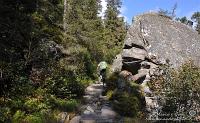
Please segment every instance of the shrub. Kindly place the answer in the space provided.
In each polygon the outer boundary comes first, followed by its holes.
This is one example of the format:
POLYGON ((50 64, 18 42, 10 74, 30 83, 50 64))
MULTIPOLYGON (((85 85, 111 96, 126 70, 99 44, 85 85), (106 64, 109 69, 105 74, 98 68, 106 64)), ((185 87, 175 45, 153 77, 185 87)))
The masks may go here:
POLYGON ((110 90, 106 93, 106 97, 109 99, 111 99, 113 94, 113 90, 110 90))
POLYGON ((13 116, 12 121, 14 123, 19 123, 23 122, 23 121, 25 117, 25 112, 21 111, 22 110, 17 110, 13 116))
POLYGON ((0 110, 0 122, 9 122, 11 116, 11 112, 10 108, 6 107, 1 107, 0 110))
POLYGON ((163 107, 161 111, 169 115, 170 113, 173 118, 180 118, 180 116, 182 120, 195 120, 195 118, 199 115, 197 114, 199 107, 200 109, 199 103, 200 105, 200 96, 199 98, 200 92, 200 68, 196 67, 192 62, 188 62, 188 63, 183 64, 179 69, 175 70, 165 66, 163 69, 164 71, 164 75, 160 76, 155 79, 152 80, 153 85, 155 85, 155 81, 158 85, 159 83, 159 88, 154 88, 155 91, 158 96, 160 96, 162 101, 160 102, 160 106, 163 107), (190 112, 193 112, 192 116, 191 116, 190 112))
POLYGON ((117 82, 119 78, 119 77, 118 73, 111 73, 113 74, 108 73, 106 81, 108 91, 109 90, 115 90, 113 89, 117 88, 117 82))
POLYGON ((120 74, 118 73, 113 73, 109 75, 107 79, 107 95, 113 104, 114 109, 122 116, 135 117, 140 115, 139 113, 142 108, 143 102, 144 102, 142 94, 140 92, 141 88, 140 85, 132 81, 127 80, 118 75, 120 74), (120 86, 116 84, 121 84, 123 85, 122 89, 121 87, 117 87, 120 86))
POLYGON ((47 104, 52 106, 53 109, 59 109, 60 111, 64 111, 71 112, 75 111, 80 102, 74 99, 66 99, 56 98, 56 97, 52 95, 48 97, 47 100, 47 104))
POLYGON ((24 100, 19 98, 20 99, 13 99, 8 102, 8 106, 13 110, 16 110, 21 108, 21 106, 22 108, 24 104, 24 100))
POLYGON ((75 111, 79 103, 75 100, 74 99, 66 100, 61 99, 63 100, 57 99, 57 100, 56 104, 57 102, 57 107, 61 110, 69 112, 71 112, 75 111))
POLYGON ((25 117, 24 121, 28 123, 43 123, 43 118, 41 116, 37 115, 29 115, 25 117))
POLYGON ((116 111, 121 115, 124 116, 135 117, 137 116, 140 109, 139 100, 134 94, 130 94, 126 92, 115 92, 112 97, 113 106, 116 111))

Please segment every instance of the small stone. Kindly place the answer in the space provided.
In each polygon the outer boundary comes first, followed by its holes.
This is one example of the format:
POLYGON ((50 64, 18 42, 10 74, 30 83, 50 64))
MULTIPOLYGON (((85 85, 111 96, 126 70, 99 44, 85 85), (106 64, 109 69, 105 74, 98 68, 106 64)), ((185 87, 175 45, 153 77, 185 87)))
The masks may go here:
POLYGON ((95 123, 97 122, 93 119, 84 119, 86 120, 81 120, 80 123, 95 123))
POLYGON ((88 111, 93 112, 94 112, 93 108, 90 106, 88 106, 87 109, 88 111))
POLYGON ((101 116, 103 116, 111 118, 117 117, 115 116, 118 114, 109 107, 105 106, 103 108, 102 106, 101 113, 102 111, 101 116))
POLYGON ((91 112, 87 110, 86 110, 82 113, 85 114, 91 114, 91 112))
POLYGON ((72 118, 70 122, 68 123, 80 123, 81 116, 74 116, 76 117, 72 118))
POLYGON ((64 122, 66 117, 67 117, 68 113, 66 112, 61 112, 59 115, 59 122, 62 123, 64 122))

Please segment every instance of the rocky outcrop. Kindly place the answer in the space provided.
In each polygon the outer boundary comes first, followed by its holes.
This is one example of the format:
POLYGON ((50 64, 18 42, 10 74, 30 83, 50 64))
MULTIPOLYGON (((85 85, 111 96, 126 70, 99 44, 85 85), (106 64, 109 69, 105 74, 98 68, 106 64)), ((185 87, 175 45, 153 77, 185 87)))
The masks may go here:
POLYGON ((186 25, 156 13, 147 13, 134 17, 134 23, 129 29, 124 43, 124 47, 121 54, 117 55, 116 59, 114 61, 112 69, 115 72, 119 72, 125 70, 130 71, 133 75, 133 80, 137 80, 144 76, 148 75, 150 76, 154 74, 159 74, 158 66, 162 64, 170 64, 176 68, 188 60, 193 60, 196 65, 200 66, 200 37, 198 33, 190 27, 186 25))
MULTIPOLYGON (((163 64, 171 64, 172 67, 177 68, 185 62, 189 60, 193 60, 195 65, 200 66, 200 37, 198 33, 190 27, 186 25, 156 13, 147 13, 135 17, 133 25, 129 29, 124 43, 124 47, 121 53, 117 57, 114 61, 112 68, 113 72, 118 72, 122 76, 130 81, 134 81, 138 83, 142 86, 145 96, 147 107, 151 107, 156 105, 154 97, 148 97, 151 93, 151 91, 147 85, 147 84, 152 76, 162 74, 162 70, 159 69, 159 66, 163 64)), ((122 86, 125 84, 121 83, 122 84, 118 84, 122 86)))
POLYGON ((126 60, 126 57, 130 57, 132 58, 141 60, 148 59, 158 63, 166 63, 166 59, 167 60, 171 63, 173 67, 177 67, 184 63, 186 61, 190 59, 194 60, 195 64, 200 66, 200 37, 198 33, 190 27, 186 25, 155 13, 149 13, 141 15, 135 17, 134 19, 134 23, 129 30, 126 37, 122 54, 126 54, 123 56, 126 60), (156 59, 156 61, 153 60, 156 59), (129 54, 126 53, 128 52, 129 54))

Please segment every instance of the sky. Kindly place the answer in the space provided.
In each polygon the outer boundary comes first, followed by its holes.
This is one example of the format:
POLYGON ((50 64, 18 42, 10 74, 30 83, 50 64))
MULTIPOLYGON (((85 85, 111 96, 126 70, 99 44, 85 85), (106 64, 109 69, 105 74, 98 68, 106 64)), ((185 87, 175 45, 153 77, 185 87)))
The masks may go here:
MULTIPOLYGON (((200 11, 200 0, 122 0, 122 5, 123 3, 121 10, 121 15, 119 16, 124 16, 126 21, 129 23, 131 23, 133 16, 141 14, 146 12, 153 11, 158 11, 160 7, 161 8, 165 10, 171 10, 173 6, 177 3, 177 8, 176 13, 177 17, 181 17, 185 16, 189 18, 190 18, 193 13, 197 11, 200 11)), ((106 0, 102 0, 102 4, 103 8, 102 10, 105 11, 106 7, 106 0)), ((100 14, 103 15, 103 12, 100 14)))

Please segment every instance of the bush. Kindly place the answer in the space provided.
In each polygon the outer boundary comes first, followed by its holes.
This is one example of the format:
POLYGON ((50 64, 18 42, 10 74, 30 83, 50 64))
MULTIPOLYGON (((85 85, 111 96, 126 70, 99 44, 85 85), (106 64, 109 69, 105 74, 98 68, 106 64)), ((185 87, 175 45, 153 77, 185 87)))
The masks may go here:
POLYGON ((59 109, 65 111, 70 112, 74 112, 76 109, 79 103, 80 102, 76 102, 78 101, 73 99, 67 100, 63 100, 57 99, 56 104, 59 109))
POLYGON ((9 107, 1 107, 0 112, 0 122, 9 122, 11 115, 11 111, 9 107))
POLYGON ((129 81, 125 79, 120 76, 119 77, 119 73, 113 73, 109 75, 107 79, 107 94, 106 94, 109 98, 113 104, 114 109, 121 115, 123 116, 132 117, 140 116, 140 111, 142 108, 143 102, 144 102, 142 94, 140 92, 140 85, 132 81, 129 81), (121 88, 119 88, 117 84, 121 84, 124 86, 121 88), (121 82, 123 83, 120 83, 121 82))
POLYGON ((46 80, 46 84, 48 88, 47 87, 48 93, 49 93, 53 95, 55 95, 60 98, 74 98, 81 97, 84 93, 84 85, 79 81, 77 81, 75 77, 71 76, 71 78, 68 78, 64 76, 57 75, 57 76, 49 78, 46 80))
POLYGON ((25 117, 25 112, 24 112, 20 110, 18 110, 18 112, 17 110, 13 116, 12 121, 14 123, 19 123, 23 122, 23 121, 25 117))
POLYGON ((48 97, 47 100, 48 105, 51 105, 53 109, 57 109, 61 111, 71 112, 75 111, 78 106, 80 102, 74 99, 66 99, 56 98, 56 97, 52 95, 48 97))
POLYGON ((113 90, 110 90, 106 93, 106 97, 109 99, 111 99, 113 94, 113 90))
POLYGON ((117 82, 119 78, 119 77, 118 73, 112 73, 111 75, 109 72, 106 80, 107 88, 109 90, 115 90, 113 89, 117 88, 117 82))
POLYGON ((137 116, 140 109, 140 104, 139 104, 140 102, 138 98, 133 94, 130 94, 126 92, 115 92, 112 97, 113 106, 114 108, 120 115, 125 116, 131 117, 135 117, 137 116))
POLYGON ((43 123, 43 118, 41 116, 37 115, 30 115, 26 116, 24 120, 26 121, 24 122, 31 123, 43 123))
POLYGON ((38 99, 34 98, 29 98, 31 99, 26 100, 24 104, 24 106, 27 112, 31 113, 32 112, 39 111, 40 109, 46 107, 44 105, 46 104, 41 103, 38 99))
POLYGON ((159 84, 159 88, 154 88, 156 94, 160 96, 162 101, 160 102, 160 106, 163 107, 161 111, 167 114, 171 114, 172 117, 177 118, 177 117, 182 119, 183 120, 195 120, 196 117, 197 119, 198 114, 197 114, 199 107, 200 109, 199 103, 200 105, 200 96, 199 98, 200 92, 200 68, 196 67, 192 62, 190 62, 183 64, 179 69, 175 70, 170 68, 166 66, 163 68, 164 72, 164 75, 160 76, 155 79, 152 80, 152 84, 155 85, 155 83, 159 84), (191 117, 190 113, 193 112, 192 116, 191 117))

